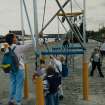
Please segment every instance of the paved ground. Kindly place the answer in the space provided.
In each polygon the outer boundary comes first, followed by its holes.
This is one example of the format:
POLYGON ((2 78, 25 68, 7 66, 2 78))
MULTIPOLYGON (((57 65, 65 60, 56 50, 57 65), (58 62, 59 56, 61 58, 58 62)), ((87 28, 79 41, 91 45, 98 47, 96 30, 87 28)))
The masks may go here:
MULTIPOLYGON (((87 101, 83 100, 82 85, 82 57, 80 56, 76 57, 75 56, 74 63, 74 69, 72 69, 72 65, 70 65, 69 76, 66 78, 64 78, 63 83, 64 96, 64 100, 60 102, 60 105, 105 105, 105 78, 100 78, 96 70, 95 74, 94 72, 94 77, 89 77, 89 101, 87 101)), ((4 74, 1 70, 0 73, 0 102, 2 102, 2 105, 7 105, 8 99, 8 90, 9 80, 9 76, 4 74)), ((33 68, 34 70, 34 64, 30 63, 30 67, 29 71, 30 71, 29 75, 30 89, 30 98, 27 100, 23 100, 24 105, 35 105, 34 87, 31 77, 32 79, 33 68)), ((88 44, 87 49, 88 47, 88 59, 90 56, 91 51, 92 53, 93 48, 97 46, 97 42, 93 41, 90 41, 88 44)), ((105 76, 105 64, 104 66, 105 61, 104 59, 102 69, 105 76)))

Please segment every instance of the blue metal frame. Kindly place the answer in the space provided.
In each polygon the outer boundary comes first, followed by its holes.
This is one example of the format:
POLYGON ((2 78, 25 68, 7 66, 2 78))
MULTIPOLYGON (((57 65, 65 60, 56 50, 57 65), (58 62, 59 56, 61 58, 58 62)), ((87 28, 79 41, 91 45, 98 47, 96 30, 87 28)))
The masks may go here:
POLYGON ((47 48, 50 50, 47 50, 41 51, 41 54, 44 55, 73 55, 84 54, 84 51, 87 49, 85 49, 78 44, 73 44, 73 46, 69 45, 67 46, 57 45, 59 46, 54 46, 47 48))
POLYGON ((81 50, 77 51, 63 51, 65 52, 61 51, 42 51, 41 54, 44 55, 73 55, 84 54, 84 50, 81 50))

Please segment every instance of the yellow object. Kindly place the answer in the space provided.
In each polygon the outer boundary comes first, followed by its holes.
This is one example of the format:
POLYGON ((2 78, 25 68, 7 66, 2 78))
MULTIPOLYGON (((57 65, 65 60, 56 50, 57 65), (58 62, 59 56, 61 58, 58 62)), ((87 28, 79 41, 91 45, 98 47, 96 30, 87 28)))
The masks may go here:
POLYGON ((34 81, 35 85, 35 88, 36 92, 35 90, 36 96, 36 105, 45 105, 44 101, 44 97, 43 86, 42 78, 41 77, 37 77, 37 79, 36 77, 34 81))
POLYGON ((89 100, 89 96, 88 98, 89 94, 89 90, 88 77, 88 63, 83 63, 83 99, 85 100, 89 100))
MULTIPOLYGON (((65 13, 66 16, 78 16, 84 13, 82 12, 73 12, 71 13, 65 13)), ((58 13, 57 16, 64 16, 64 14, 62 13, 58 13)))
POLYGON ((24 87, 24 97, 25 99, 29 98, 29 88, 28 75, 29 65, 27 64, 25 64, 25 74, 24 87))
POLYGON ((3 64, 1 65, 0 66, 1 68, 5 69, 11 67, 11 65, 9 64, 3 64))

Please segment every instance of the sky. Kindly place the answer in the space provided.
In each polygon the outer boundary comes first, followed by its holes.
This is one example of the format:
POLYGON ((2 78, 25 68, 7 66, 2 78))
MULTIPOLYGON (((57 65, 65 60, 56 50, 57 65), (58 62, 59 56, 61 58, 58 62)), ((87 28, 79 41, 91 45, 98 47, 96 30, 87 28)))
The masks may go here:
MULTIPOLYGON (((9 30, 20 30, 21 28, 21 23, 20 6, 20 0, 0 0, 0 34, 4 34, 8 33, 9 30)), ((86 0, 86 26, 87 30, 97 30, 103 26, 105 26, 105 11, 104 13, 105 7, 105 0, 86 0)), ((45 19, 44 23, 46 23, 54 14, 58 9, 58 7, 55 1, 56 0, 47 0, 46 12, 45 19)), ((38 28, 40 32, 42 25, 43 9, 44 4, 44 0, 37 0, 38 11, 38 28)), ((55 34, 58 31, 57 26, 57 17, 49 26, 45 31, 48 33, 49 32, 51 32, 52 34, 53 30, 55 34)), ((33 17, 32 12, 33 14, 32 7, 32 0, 26 0, 26 3, 32 26, 33 28, 33 17)), ((77 2, 79 6, 74 2, 73 3, 73 7, 75 10, 79 10, 83 9, 83 0, 72 0, 77 2)), ((24 26, 26 31, 29 32, 29 30, 27 22, 24 13, 24 26)), ((63 2, 66 0, 60 0, 60 3, 63 4, 63 2)), ((69 8, 70 5, 69 4, 67 8, 69 8)), ((62 28, 61 29, 62 31, 62 28)))

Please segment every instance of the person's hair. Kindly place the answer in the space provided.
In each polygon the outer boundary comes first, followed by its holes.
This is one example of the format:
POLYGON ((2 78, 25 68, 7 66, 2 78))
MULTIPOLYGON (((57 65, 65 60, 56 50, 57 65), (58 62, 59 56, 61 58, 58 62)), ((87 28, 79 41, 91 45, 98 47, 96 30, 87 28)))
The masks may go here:
POLYGON ((64 56, 60 56, 60 61, 63 62, 65 61, 65 57, 64 56))
POLYGON ((55 68, 51 65, 50 64, 46 70, 47 75, 51 75, 55 74, 55 68))
POLYGON ((9 33, 5 36, 5 40, 9 45, 13 44, 13 39, 15 34, 13 33, 9 33))

